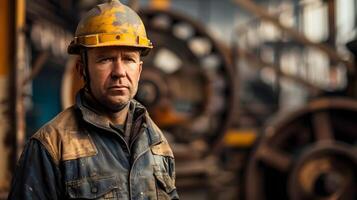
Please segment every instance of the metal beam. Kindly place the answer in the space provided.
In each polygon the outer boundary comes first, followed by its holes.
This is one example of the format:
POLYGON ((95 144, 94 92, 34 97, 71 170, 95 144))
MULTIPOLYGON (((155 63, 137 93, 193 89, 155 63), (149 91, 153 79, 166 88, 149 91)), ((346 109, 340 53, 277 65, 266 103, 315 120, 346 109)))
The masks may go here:
POLYGON ((13 60, 12 52, 14 48, 12 48, 13 36, 13 27, 12 29, 13 21, 13 4, 11 0, 4 0, 0 2, 0 29, 3 31, 0 31, 0 122, 1 126, 0 131, 0 159, 1 157, 0 166, 0 199, 6 199, 7 191, 9 187, 9 180, 11 172, 10 169, 11 157, 15 157, 11 153, 14 152, 14 133, 13 135, 14 122, 12 121, 13 117, 13 113, 14 107, 10 100, 11 96, 10 84, 11 80, 10 73, 13 60))
POLYGON ((25 65, 25 35, 24 31, 25 19, 25 0, 6 0, 4 1, 0 1, 0 18, 2 23, 0 23, 1 32, 0 37, 0 83, 1 87, 0 94, 0 101, 1 105, 0 118, 1 125, 0 134, 0 156, 2 159, 0 162, 0 199, 6 198, 10 185, 11 175, 15 168, 17 160, 22 150, 22 146, 24 142, 24 132, 25 134, 24 123, 25 119, 23 105, 21 75, 23 72, 25 65))
POLYGON ((23 81, 25 72, 26 62, 26 56, 25 47, 26 43, 25 29, 26 22, 25 18, 26 14, 26 4, 25 0, 16 0, 15 7, 15 39, 14 37, 15 43, 15 53, 14 51, 15 59, 12 73, 14 81, 14 93, 15 111, 16 129, 15 134, 16 132, 16 157, 19 158, 23 148, 25 141, 25 111, 23 99, 23 81))
POLYGON ((268 21, 286 33, 292 38, 297 41, 307 46, 310 46, 318 49, 327 54, 330 58, 332 60, 338 63, 344 63, 347 67, 350 72, 354 72, 354 67, 352 63, 351 62, 346 60, 339 55, 334 48, 333 48, 328 45, 321 43, 317 43, 312 41, 302 34, 293 28, 286 26, 281 23, 277 17, 270 14, 262 7, 250 0, 235 0, 235 4, 236 3, 250 12, 259 17, 263 20, 268 21))
MULTIPOLYGON (((243 49, 239 48, 238 50, 237 48, 238 55, 240 58, 244 58, 250 63, 254 66, 258 68, 268 67, 274 70, 278 69, 280 68, 271 63, 266 62, 262 60, 255 55, 243 49)), ((324 90, 320 88, 299 77, 288 74, 280 70, 280 72, 279 72, 281 76, 289 80, 291 80, 300 84, 308 89, 313 95, 317 95, 321 93, 324 90)))

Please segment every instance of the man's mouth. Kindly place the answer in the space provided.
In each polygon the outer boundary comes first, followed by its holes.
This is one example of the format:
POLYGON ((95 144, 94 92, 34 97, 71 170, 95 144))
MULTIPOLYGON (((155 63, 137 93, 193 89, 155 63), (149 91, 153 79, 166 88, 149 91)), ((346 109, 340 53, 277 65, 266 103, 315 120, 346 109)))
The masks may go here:
POLYGON ((130 87, 122 85, 117 85, 115 86, 110 86, 109 89, 127 89, 130 87))

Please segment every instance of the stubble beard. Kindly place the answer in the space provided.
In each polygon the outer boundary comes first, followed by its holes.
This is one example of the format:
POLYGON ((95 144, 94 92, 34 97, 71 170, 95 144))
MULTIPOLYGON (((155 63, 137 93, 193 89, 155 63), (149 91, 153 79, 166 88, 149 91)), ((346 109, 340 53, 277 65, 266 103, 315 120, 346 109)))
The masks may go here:
POLYGON ((107 108, 110 112, 115 113, 119 112, 125 108, 129 103, 132 98, 129 97, 127 100, 126 98, 121 100, 115 101, 117 100, 112 100, 106 99, 105 101, 101 101, 102 105, 107 108))
POLYGON ((122 110, 129 104, 130 100, 126 102, 122 102, 112 105, 109 107, 108 108, 111 112, 116 113, 121 111, 122 110))

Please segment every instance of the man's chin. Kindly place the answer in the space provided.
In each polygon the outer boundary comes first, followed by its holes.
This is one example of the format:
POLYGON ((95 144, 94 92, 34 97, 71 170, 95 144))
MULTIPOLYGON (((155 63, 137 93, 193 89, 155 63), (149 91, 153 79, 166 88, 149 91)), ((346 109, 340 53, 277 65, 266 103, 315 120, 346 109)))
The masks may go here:
POLYGON ((113 102, 111 102, 106 105, 105 106, 109 108, 112 112, 118 112, 125 108, 128 105, 129 101, 128 99, 127 101, 123 101, 117 102, 119 101, 113 102))

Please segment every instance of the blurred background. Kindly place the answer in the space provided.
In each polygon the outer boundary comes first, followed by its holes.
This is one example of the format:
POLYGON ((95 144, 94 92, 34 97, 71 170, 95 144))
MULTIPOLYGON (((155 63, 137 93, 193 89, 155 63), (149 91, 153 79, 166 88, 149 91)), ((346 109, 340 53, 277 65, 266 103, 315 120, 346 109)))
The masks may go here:
MULTIPOLYGON (((214 200, 268 200, 272 199, 303 200, 353 200, 357 199, 357 76, 355 58, 357 51, 357 1, 350 0, 121 0, 127 5, 138 11, 143 20, 154 48, 145 59, 137 99, 146 106, 153 119, 165 133, 175 153, 178 191, 182 199, 195 200, 205 199, 214 200)), ((84 13, 102 0, 1 0, 0 6, 0 199, 6 199, 16 162, 27 139, 59 112, 73 104, 76 91, 81 87, 81 80, 75 69, 75 57, 69 57, 66 51, 79 20, 84 13)))

